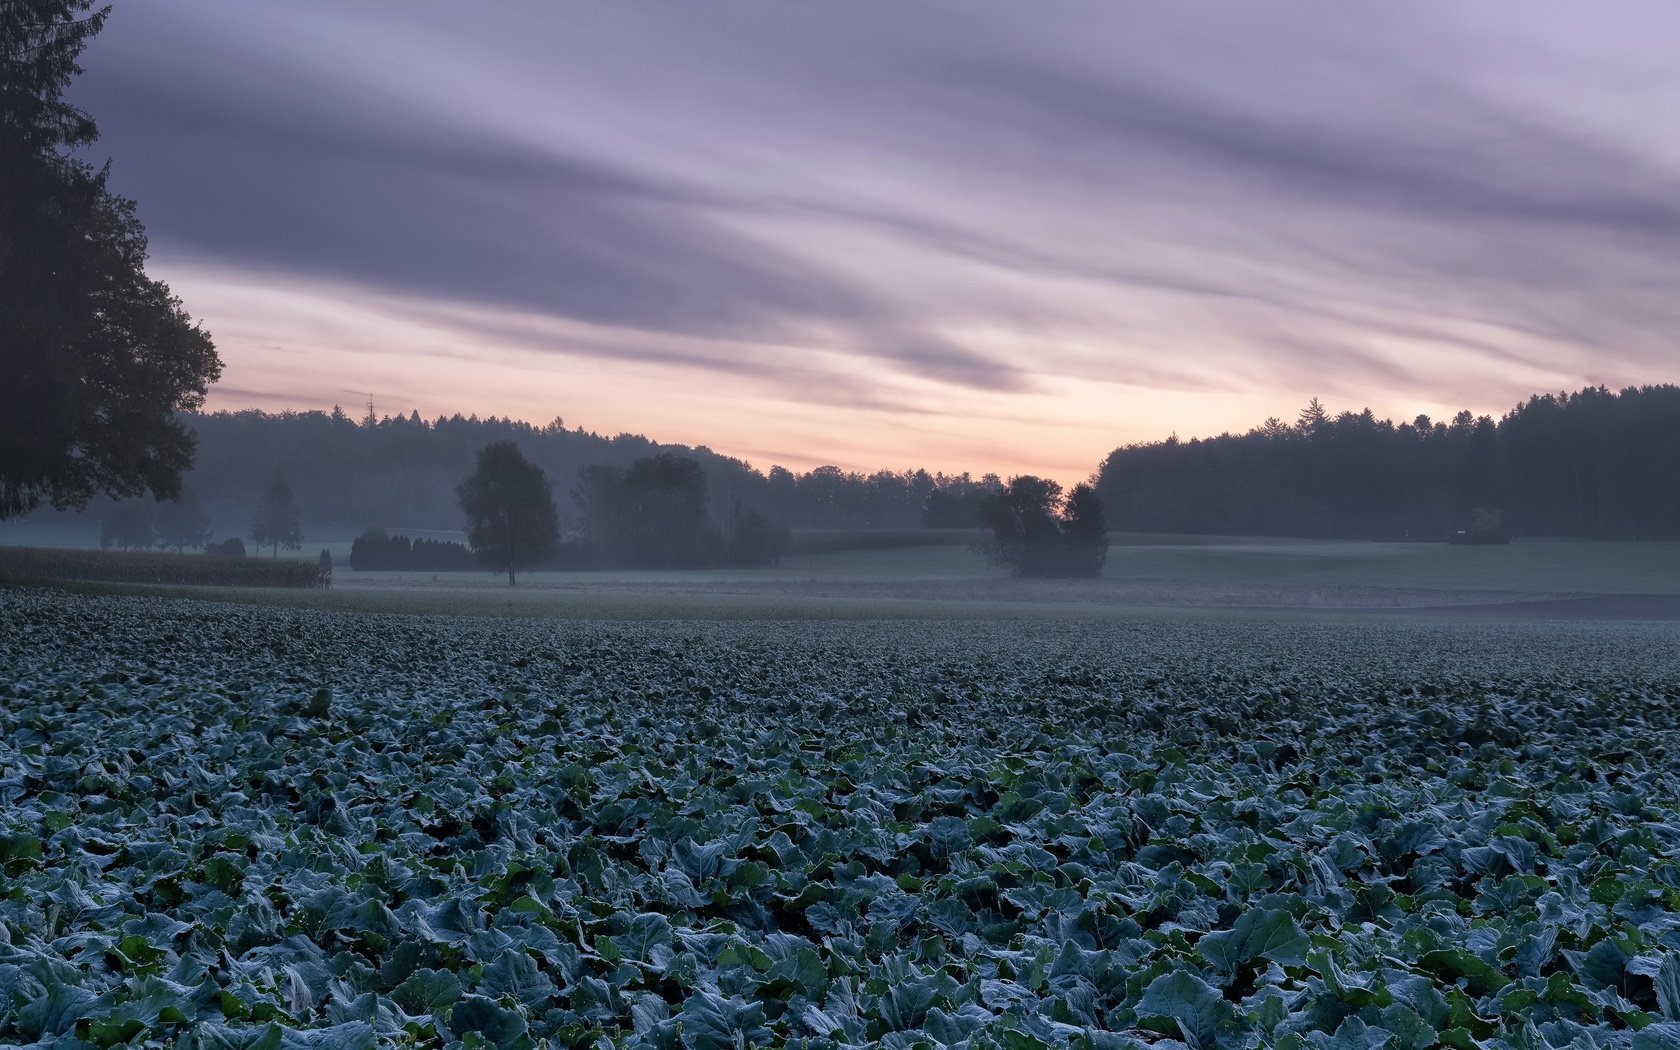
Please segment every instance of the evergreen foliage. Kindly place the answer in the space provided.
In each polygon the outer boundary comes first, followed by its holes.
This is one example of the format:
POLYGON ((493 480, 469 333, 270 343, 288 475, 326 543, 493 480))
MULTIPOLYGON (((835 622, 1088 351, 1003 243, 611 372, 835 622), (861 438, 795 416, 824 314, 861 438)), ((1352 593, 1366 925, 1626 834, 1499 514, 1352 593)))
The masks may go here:
POLYGON ((1095 485, 1116 531, 1438 541, 1500 512, 1503 521, 1495 534, 1623 539, 1680 539, 1680 385, 1627 388, 1617 393, 1601 387, 1532 397, 1499 419, 1462 412, 1446 423, 1420 416, 1409 423, 1378 419, 1369 410, 1330 415, 1315 400, 1292 426, 1274 418, 1244 434, 1185 441, 1175 439, 1121 447, 1106 458, 1095 485))

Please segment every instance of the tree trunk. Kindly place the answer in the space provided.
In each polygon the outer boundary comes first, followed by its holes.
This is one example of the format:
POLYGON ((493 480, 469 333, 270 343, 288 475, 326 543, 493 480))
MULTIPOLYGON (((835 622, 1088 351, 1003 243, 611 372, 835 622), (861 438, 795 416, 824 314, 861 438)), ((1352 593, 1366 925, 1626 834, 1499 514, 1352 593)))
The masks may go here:
POLYGON ((508 582, 510 587, 515 585, 515 576, 513 568, 510 566, 508 573, 508 582))

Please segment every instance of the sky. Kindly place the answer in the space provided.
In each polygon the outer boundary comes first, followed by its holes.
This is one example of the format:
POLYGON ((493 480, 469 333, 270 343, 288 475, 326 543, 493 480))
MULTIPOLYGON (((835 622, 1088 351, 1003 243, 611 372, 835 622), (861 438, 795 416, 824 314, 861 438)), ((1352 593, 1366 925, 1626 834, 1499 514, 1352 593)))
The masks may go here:
POLYGON ((1174 2, 601 2, 409 0, 119 0, 71 92, 98 120, 115 190, 135 198, 151 239, 151 266, 213 335, 226 365, 208 406, 311 409, 497 415, 709 447, 755 464, 1042 474, 1075 482, 1122 443, 1246 430, 1272 415, 1290 420, 1307 400, 1397 418, 1505 411, 1533 392, 1680 380, 1680 62, 1680 7, 1669 0, 1479 2, 1174 2))

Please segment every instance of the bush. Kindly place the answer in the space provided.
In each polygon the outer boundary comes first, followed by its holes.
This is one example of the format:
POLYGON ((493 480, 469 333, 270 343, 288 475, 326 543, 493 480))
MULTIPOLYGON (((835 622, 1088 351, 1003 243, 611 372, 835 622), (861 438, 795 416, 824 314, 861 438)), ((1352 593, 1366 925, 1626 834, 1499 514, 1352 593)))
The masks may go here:
POLYGON ((352 544, 350 564, 353 571, 421 571, 432 572, 473 571, 482 568, 465 545, 458 542, 424 539, 413 540, 403 535, 390 536, 382 529, 367 529, 352 544))

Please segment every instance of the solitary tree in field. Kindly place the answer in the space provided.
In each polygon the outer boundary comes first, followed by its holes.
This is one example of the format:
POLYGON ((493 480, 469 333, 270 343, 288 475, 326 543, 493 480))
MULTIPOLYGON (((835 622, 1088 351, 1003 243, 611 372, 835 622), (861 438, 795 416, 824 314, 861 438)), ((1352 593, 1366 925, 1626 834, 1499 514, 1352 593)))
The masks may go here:
POLYGON ((297 501, 289 484, 283 479, 277 477, 264 492, 257 505, 250 536, 259 545, 272 545, 274 558, 282 546, 291 551, 300 549, 302 538, 297 501))
POLYGON ((91 0, 0 2, 0 377, 0 520, 27 512, 46 502, 60 508, 84 508, 95 495, 173 497, 194 455, 194 440, 176 413, 198 407, 222 368, 210 338, 189 316, 164 284, 146 276, 147 241, 133 202, 109 192, 108 169, 84 159, 98 132, 92 117, 62 97, 87 43, 101 28, 109 8, 94 10, 91 0))
POLYGON ((542 469, 526 460, 514 442, 492 443, 480 451, 475 469, 457 488, 458 503, 466 516, 467 541, 482 564, 507 573, 510 587, 515 584, 515 570, 533 568, 557 552, 559 543, 558 515, 549 481, 542 469))
POLYGON ((210 518, 202 503, 191 489, 183 488, 177 500, 163 502, 158 505, 155 516, 156 537, 159 548, 174 549, 178 554, 188 548, 198 549, 209 543, 211 535, 210 518))

